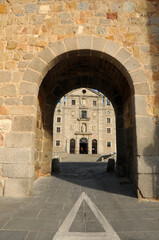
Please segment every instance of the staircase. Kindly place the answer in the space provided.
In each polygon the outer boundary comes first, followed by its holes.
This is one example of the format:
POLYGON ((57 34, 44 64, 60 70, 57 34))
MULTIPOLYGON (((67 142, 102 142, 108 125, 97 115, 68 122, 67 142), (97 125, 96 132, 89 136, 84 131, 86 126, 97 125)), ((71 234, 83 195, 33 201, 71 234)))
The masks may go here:
POLYGON ((102 156, 98 154, 70 154, 68 155, 66 156, 68 157, 61 158, 61 162, 95 162, 102 156))

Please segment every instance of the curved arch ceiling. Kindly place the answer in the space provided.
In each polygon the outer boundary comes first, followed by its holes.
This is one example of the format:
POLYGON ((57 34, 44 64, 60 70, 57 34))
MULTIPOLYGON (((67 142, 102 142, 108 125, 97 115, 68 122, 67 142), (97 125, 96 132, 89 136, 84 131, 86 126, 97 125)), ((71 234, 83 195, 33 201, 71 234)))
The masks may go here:
POLYGON ((82 51, 80 49, 80 53, 77 51, 70 52, 62 56, 58 63, 49 71, 42 82, 41 87, 44 89, 47 96, 47 102, 51 104, 56 98, 56 102, 64 95, 70 91, 77 88, 81 87, 85 87, 97 89, 109 98, 113 104, 114 108, 118 108, 123 105, 123 103, 130 95, 131 91, 130 87, 126 78, 120 69, 122 67, 120 63, 118 67, 113 64, 110 59, 103 58, 103 55, 100 55, 100 52, 86 50, 82 51))

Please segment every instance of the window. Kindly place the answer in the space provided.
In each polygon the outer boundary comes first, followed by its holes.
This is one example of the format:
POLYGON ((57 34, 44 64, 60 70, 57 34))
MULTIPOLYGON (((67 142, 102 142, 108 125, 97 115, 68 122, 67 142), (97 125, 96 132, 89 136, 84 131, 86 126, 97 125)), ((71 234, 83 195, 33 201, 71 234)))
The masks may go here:
POLYGON ((111 133, 111 128, 107 128, 107 133, 111 133))
POLYGON ((93 106, 96 106, 96 101, 93 101, 93 106))
POLYGON ((61 122, 61 117, 57 117, 57 122, 61 122))
POLYGON ((111 119, 109 118, 107 118, 107 123, 111 123, 111 119))
POLYGON ((106 101, 106 105, 109 106, 110 106, 110 100, 107 99, 106 101))
POLYGON ((107 147, 111 147, 111 142, 109 140, 107 143, 107 147))
POLYGON ((83 94, 87 93, 86 92, 85 88, 83 91, 82 89, 83 94))
POLYGON ((72 100, 72 105, 75 105, 76 104, 75 100, 72 100))
POLYGON ((82 111, 82 118, 85 119, 87 118, 87 111, 82 111))
POLYGON ((60 141, 58 140, 56 140, 56 146, 60 146, 60 141))
POLYGON ((60 127, 57 127, 57 132, 60 133, 60 127))

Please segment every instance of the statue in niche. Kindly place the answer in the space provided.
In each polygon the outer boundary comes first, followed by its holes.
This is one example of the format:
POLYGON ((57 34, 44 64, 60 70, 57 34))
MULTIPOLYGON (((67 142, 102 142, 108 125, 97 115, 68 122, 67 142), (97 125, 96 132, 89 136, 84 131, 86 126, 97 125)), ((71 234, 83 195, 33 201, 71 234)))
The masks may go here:
POLYGON ((87 127, 86 123, 82 123, 81 130, 81 132, 87 132, 87 127))
POLYGON ((85 106, 86 106, 87 102, 86 99, 82 98, 82 105, 85 106))

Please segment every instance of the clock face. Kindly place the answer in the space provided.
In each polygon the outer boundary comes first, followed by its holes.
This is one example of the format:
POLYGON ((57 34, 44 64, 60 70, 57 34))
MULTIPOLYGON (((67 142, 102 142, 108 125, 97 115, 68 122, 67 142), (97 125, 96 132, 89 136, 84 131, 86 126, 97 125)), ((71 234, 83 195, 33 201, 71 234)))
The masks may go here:
POLYGON ((107 114, 110 114, 110 111, 107 111, 107 114))
POLYGON ((87 100, 84 98, 82 98, 81 101, 82 106, 86 106, 87 104, 87 100))
POLYGON ((96 117, 97 113, 95 112, 92 113, 93 117, 96 117))

